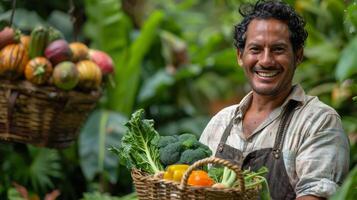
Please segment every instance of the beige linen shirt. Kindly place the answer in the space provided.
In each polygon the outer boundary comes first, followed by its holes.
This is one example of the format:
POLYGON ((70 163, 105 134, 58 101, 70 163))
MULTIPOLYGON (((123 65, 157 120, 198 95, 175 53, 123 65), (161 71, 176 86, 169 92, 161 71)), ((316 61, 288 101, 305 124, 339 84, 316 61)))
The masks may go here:
POLYGON ((283 109, 289 100, 295 100, 299 102, 287 130, 282 150, 284 163, 290 182, 296 193, 297 197, 305 195, 314 195, 322 197, 328 197, 332 195, 348 173, 349 165, 349 141, 342 127, 340 117, 334 109, 323 103, 316 97, 306 95, 300 85, 296 85, 281 107, 275 109, 262 124, 260 124, 248 138, 244 138, 243 131, 242 120, 245 112, 250 104, 252 96, 252 92, 242 99, 240 104, 225 108, 216 114, 210 121, 204 130, 199 141, 209 146, 215 155, 216 150, 225 129, 228 125, 231 119, 234 118, 234 123, 230 134, 226 143, 231 146, 242 151, 244 156, 253 151, 264 148, 272 148, 274 144, 275 138, 283 109))

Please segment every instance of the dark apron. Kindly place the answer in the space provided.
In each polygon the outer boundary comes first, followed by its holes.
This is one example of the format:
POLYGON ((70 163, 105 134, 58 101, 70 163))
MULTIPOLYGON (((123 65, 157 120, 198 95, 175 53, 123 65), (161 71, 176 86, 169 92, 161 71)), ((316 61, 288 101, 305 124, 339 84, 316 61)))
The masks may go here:
POLYGON ((242 169, 246 169, 250 168, 252 171, 256 171, 263 166, 267 167, 269 171, 266 176, 265 176, 267 180, 269 185, 270 195, 273 200, 286 200, 295 199, 296 195, 294 189, 291 185, 285 167, 283 160, 281 151, 284 138, 287 127, 292 117, 295 108, 298 102, 295 101, 291 100, 286 107, 283 113, 282 119, 279 125, 277 134, 273 148, 269 148, 261 149, 251 152, 244 158, 241 151, 230 146, 225 144, 233 126, 233 118, 227 127, 224 132, 220 142, 217 149, 215 156, 221 158, 232 161, 242 167, 242 169))

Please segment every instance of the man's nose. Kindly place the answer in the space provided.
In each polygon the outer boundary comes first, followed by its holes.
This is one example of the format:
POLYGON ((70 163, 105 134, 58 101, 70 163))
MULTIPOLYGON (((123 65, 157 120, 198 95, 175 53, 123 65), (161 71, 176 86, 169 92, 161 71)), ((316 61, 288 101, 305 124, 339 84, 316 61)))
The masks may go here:
POLYGON ((264 50, 261 55, 259 61, 259 65, 264 67, 268 67, 273 66, 275 65, 275 61, 273 53, 268 49, 264 49, 264 50))

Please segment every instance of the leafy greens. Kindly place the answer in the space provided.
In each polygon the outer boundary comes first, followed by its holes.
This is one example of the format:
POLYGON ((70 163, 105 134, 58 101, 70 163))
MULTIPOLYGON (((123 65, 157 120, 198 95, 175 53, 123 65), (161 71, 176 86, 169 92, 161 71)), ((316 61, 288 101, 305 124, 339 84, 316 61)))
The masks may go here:
POLYGON ((125 125, 128 129, 126 133, 123 137, 121 141, 121 145, 119 148, 111 147, 110 150, 118 155, 120 160, 121 164, 125 165, 128 169, 135 168, 140 169, 150 174, 155 174, 164 169, 159 159, 159 150, 157 144, 160 136, 158 132, 154 129, 154 120, 143 119, 144 111, 142 108, 132 114, 131 118, 125 125))

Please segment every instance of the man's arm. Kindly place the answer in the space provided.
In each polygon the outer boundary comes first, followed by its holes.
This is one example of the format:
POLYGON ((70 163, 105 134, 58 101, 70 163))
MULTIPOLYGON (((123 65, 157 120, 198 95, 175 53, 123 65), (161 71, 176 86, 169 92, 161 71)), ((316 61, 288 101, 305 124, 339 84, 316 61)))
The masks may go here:
POLYGON ((295 200, 326 200, 326 198, 319 197, 311 195, 306 195, 304 196, 299 197, 295 200))
POLYGON ((349 160, 349 144, 348 139, 344 132, 339 118, 337 115, 329 113, 316 113, 320 115, 312 117, 306 125, 309 127, 309 123, 313 122, 319 126, 312 126, 309 130, 310 134, 306 135, 304 141, 297 152, 296 161, 296 172, 299 179, 295 187, 296 193, 298 197, 312 196, 312 199, 316 199, 317 196, 326 198, 332 195, 336 191, 348 172, 349 160))

